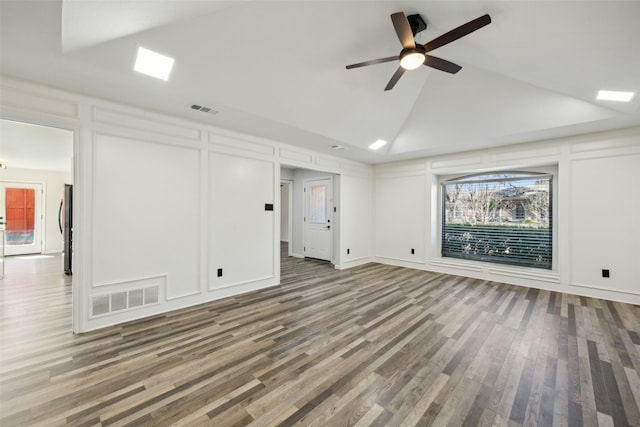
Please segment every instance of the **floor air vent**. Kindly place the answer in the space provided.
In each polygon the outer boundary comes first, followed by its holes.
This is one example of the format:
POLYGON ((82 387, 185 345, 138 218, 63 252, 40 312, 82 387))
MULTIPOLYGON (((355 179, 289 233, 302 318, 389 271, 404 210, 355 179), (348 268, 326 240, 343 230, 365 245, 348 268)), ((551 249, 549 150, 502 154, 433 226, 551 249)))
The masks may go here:
POLYGON ((158 303, 159 297, 159 291, 158 286, 154 286, 144 288, 128 290, 129 291, 120 291, 109 294, 98 295, 92 297, 92 316, 104 315, 129 309, 133 309, 149 305, 158 303))

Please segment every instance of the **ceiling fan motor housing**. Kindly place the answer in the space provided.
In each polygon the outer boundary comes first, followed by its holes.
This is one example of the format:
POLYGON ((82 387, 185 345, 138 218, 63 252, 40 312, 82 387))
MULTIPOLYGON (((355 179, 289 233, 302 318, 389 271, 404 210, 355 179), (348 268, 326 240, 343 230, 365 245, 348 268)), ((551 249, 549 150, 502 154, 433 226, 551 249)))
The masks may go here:
POLYGON ((414 37, 420 32, 424 31, 427 27, 427 24, 419 14, 413 14, 415 15, 411 15, 407 16, 407 19, 411 28, 414 37))

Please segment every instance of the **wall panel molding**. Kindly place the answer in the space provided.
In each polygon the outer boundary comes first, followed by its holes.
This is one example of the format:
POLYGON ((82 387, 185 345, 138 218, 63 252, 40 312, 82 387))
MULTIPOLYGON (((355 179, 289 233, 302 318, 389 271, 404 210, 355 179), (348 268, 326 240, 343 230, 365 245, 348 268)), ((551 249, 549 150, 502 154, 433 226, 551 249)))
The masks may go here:
POLYGON ((336 158, 321 156, 316 154, 314 163, 319 166, 333 170, 341 170, 341 163, 340 159, 336 158))
POLYGON ((431 259, 428 264, 438 267, 447 268, 451 268, 459 270, 469 271, 474 272, 481 273, 484 271, 484 267, 467 263, 462 262, 458 262, 451 260, 446 260, 438 258, 436 259, 431 259))
POLYGON ((444 157, 434 159, 429 162, 429 166, 432 172, 437 173, 446 173, 447 170, 454 169, 458 169, 462 167, 478 166, 484 164, 482 153, 476 153, 476 154, 463 157, 448 158, 444 157))
POLYGON ((56 117, 77 119, 79 116, 79 104, 77 101, 55 96, 48 93, 42 93, 41 91, 29 90, 3 84, 2 93, 2 105, 3 109, 8 107, 22 111, 37 112, 56 117))
POLYGON ((165 137, 177 137, 185 140, 194 141, 201 141, 201 132, 199 128, 182 125, 139 112, 127 111, 120 112, 108 107, 96 106, 95 104, 92 109, 92 118, 94 122, 118 126, 137 130, 149 134, 153 134, 165 137))
POLYGON ((300 151, 295 150, 291 148, 280 148, 278 153, 280 158, 286 160, 291 160, 299 164, 308 165, 313 165, 313 156, 311 153, 300 151))
POLYGON ((272 157, 275 156, 275 147, 269 144, 251 141, 246 139, 242 139, 223 135, 210 131, 208 134, 208 141, 211 146, 219 146, 231 149, 226 151, 236 152, 241 155, 244 154, 250 154, 248 155, 258 154, 272 157))
POLYGON ((560 284, 560 276, 555 273, 539 272, 523 270, 507 269, 505 268, 491 267, 488 269, 488 273, 494 276, 501 277, 501 276, 520 279, 525 279, 557 284, 560 284))
POLYGON ((542 143, 540 147, 523 148, 522 150, 515 150, 511 149, 507 150, 503 150, 489 151, 487 155, 487 160, 489 164, 518 161, 520 162, 524 161, 529 164, 532 163, 532 159, 549 158, 555 160, 560 152, 560 147, 556 144, 550 145, 542 143))

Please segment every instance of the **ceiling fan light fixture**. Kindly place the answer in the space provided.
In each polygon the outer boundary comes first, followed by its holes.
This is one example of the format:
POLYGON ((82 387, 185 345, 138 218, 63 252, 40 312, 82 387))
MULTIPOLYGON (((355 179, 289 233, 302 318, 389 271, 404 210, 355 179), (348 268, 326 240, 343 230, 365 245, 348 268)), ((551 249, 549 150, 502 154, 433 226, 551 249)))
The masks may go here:
POLYGON ((416 48, 404 50, 400 56, 400 66, 406 70, 414 70, 423 65, 426 58, 425 53, 416 47, 416 48))

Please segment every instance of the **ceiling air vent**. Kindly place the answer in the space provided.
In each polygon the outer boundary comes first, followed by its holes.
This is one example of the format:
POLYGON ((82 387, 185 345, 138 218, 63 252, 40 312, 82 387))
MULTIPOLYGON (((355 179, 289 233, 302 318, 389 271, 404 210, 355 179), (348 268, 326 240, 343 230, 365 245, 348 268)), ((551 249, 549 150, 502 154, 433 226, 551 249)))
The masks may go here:
POLYGON ((209 107, 197 105, 198 104, 194 104, 190 106, 191 109, 203 112, 205 113, 216 114, 219 112, 209 107))

